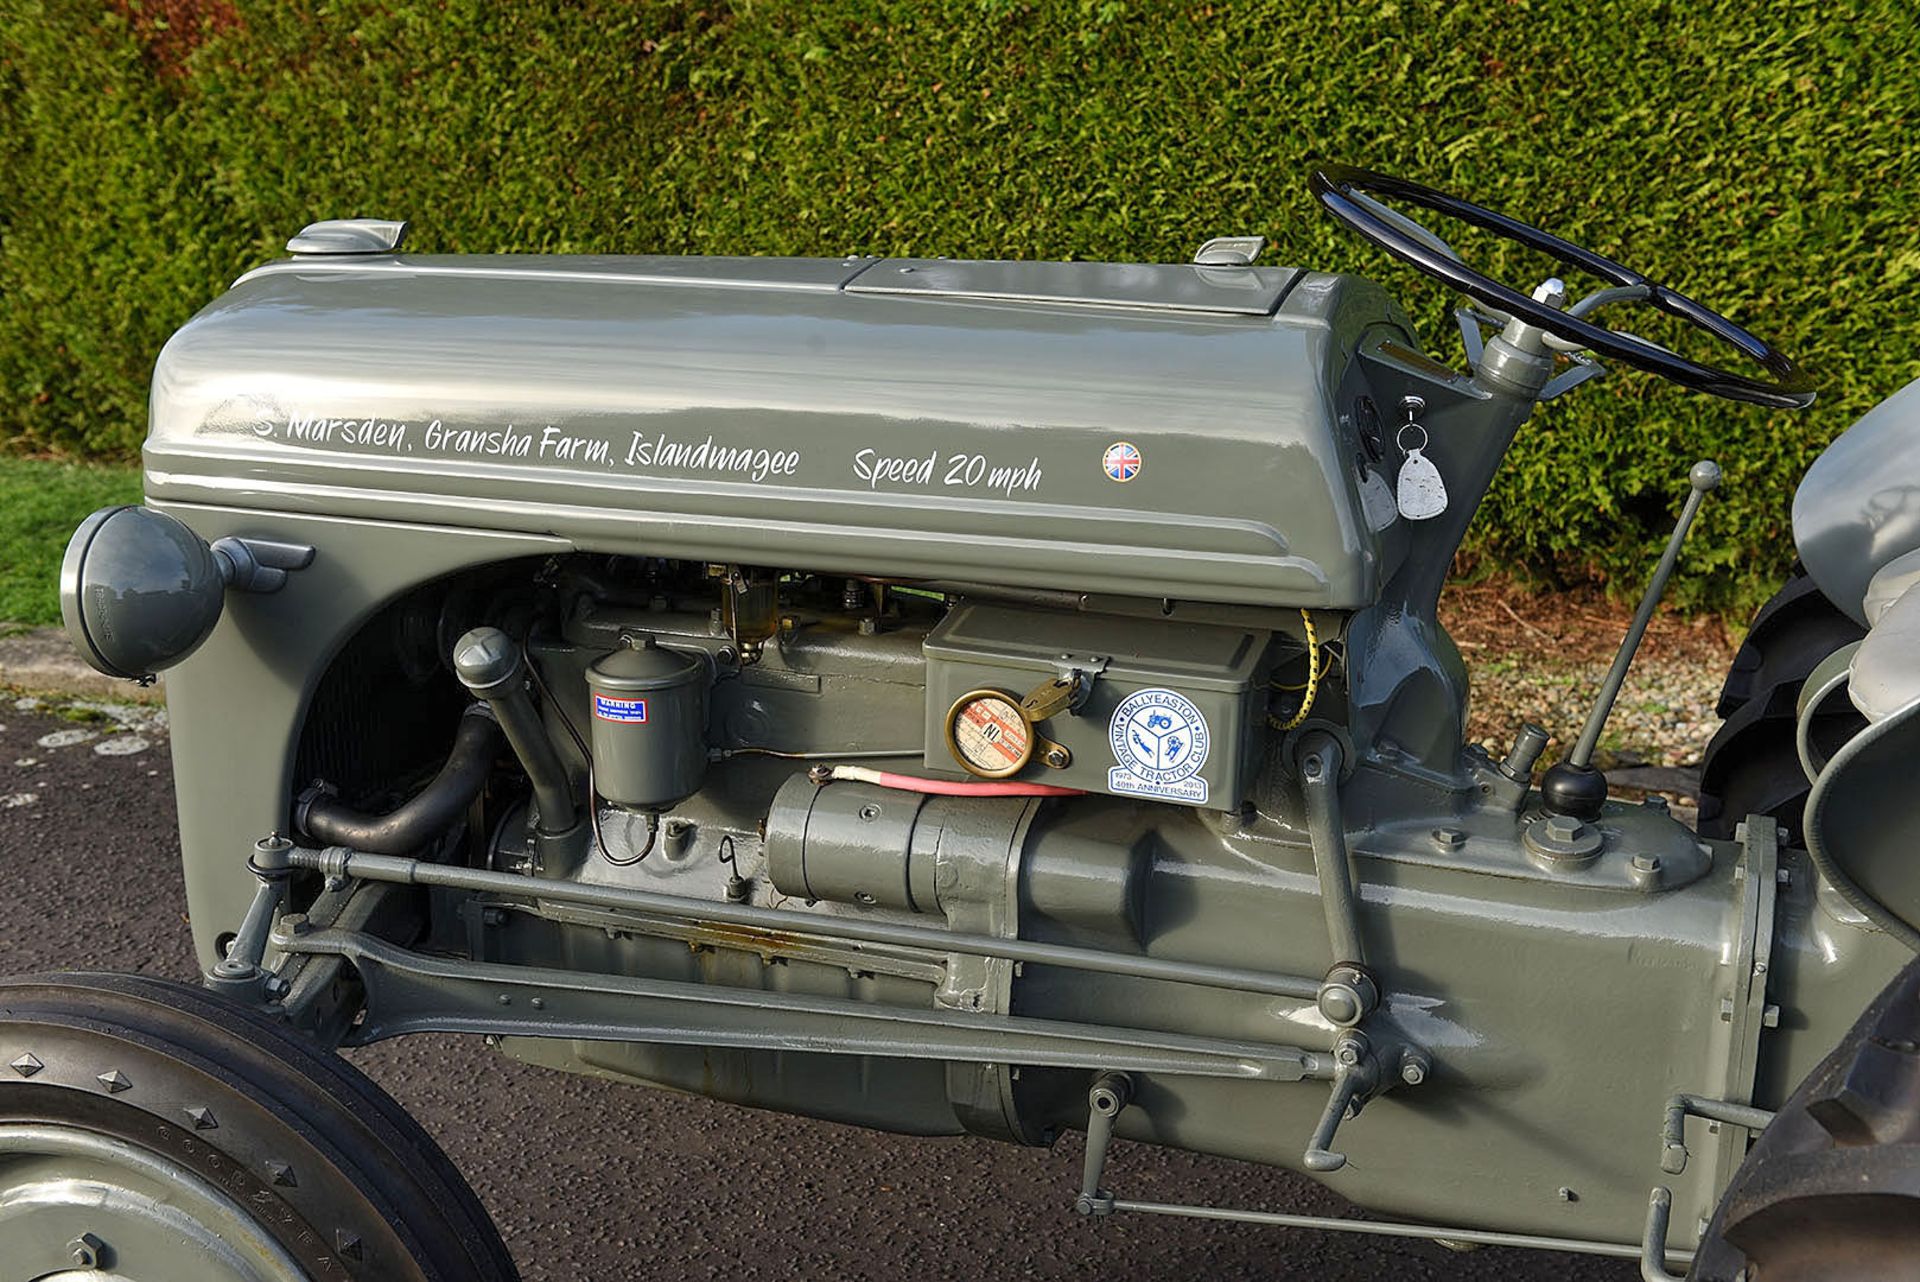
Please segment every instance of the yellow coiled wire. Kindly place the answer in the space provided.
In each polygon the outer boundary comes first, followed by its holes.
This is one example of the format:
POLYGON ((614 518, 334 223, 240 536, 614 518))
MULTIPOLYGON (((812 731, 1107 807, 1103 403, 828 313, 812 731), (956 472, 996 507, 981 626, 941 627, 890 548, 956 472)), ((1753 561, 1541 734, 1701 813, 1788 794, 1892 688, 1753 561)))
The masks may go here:
POLYGON ((1307 679, 1303 686, 1288 686, 1270 682, 1270 688, 1283 691, 1304 690, 1300 705, 1290 718, 1284 722, 1269 713, 1267 720, 1270 727, 1282 731, 1292 730, 1304 722, 1313 708, 1322 676, 1322 666, 1316 628, 1309 612, 1302 608, 1301 614, 1305 631, 1308 660, 1307 679))

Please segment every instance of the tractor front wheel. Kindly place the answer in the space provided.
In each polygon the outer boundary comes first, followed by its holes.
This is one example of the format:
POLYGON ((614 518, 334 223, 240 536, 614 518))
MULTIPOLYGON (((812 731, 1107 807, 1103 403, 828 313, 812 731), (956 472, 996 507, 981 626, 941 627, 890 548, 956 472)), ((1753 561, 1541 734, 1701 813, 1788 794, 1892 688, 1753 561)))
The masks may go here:
POLYGON ((484 1209, 442 1151, 393 1100, 355 1069, 266 1016, 199 988, 142 976, 77 973, 0 980, 0 1282, 56 1277, 135 1278, 150 1282, 406 1279, 418 1282, 503 1282, 518 1275, 484 1209))

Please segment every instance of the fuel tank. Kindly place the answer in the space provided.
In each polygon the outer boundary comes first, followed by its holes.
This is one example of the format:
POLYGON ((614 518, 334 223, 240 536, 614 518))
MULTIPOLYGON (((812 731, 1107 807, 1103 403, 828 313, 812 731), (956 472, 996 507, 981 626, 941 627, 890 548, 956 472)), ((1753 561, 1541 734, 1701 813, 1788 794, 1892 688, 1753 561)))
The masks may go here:
POLYGON ((1255 605, 1357 609, 1374 599, 1383 570, 1381 532, 1398 518, 1362 433, 1378 421, 1352 360, 1363 342, 1411 342, 1408 323, 1378 288, 1360 279, 1285 268, 878 259, 423 256, 377 253, 300 257, 253 270, 175 334, 158 359, 145 458, 150 499, 562 536, 578 549, 923 579, 956 579, 1255 605))

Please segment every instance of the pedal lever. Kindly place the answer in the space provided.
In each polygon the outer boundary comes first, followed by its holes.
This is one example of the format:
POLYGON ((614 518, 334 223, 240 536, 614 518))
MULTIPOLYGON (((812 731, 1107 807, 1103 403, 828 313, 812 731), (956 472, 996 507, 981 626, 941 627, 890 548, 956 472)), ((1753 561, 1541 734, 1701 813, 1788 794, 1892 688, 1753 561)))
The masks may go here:
POLYGON ((1082 1185, 1074 1207, 1082 1215, 1109 1215, 1113 1213, 1115 1200, 1112 1193, 1100 1187, 1115 1119, 1131 1100, 1132 1079, 1123 1073, 1106 1073, 1097 1078, 1089 1091, 1089 1115, 1082 1185))
POLYGON ((1358 1112, 1358 1105, 1371 1095, 1379 1083, 1378 1065, 1363 1034, 1352 1032, 1342 1035, 1335 1045, 1336 1067, 1329 1099, 1302 1159, 1306 1170, 1321 1173, 1337 1171, 1346 1165, 1347 1156, 1330 1148, 1341 1122, 1358 1112))

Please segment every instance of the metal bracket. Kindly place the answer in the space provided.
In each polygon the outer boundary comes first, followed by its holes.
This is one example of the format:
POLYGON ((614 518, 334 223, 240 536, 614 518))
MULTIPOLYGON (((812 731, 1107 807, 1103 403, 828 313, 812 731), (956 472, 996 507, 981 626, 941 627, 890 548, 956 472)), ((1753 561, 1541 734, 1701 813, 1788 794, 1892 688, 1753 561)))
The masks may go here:
MULTIPOLYGON (((1743 853, 1734 875, 1742 891, 1734 949, 1726 964, 1731 972, 1729 988, 1721 997, 1717 1023, 1726 1026, 1720 1099, 1679 1093, 1669 1100, 1663 1115, 1661 1168, 1671 1175, 1684 1171, 1691 1157, 1684 1138, 1686 1116, 1700 1116, 1724 1125, 1710 1151, 1711 1163, 1699 1186, 1709 1200, 1698 1212, 1707 1216, 1745 1155, 1750 1133, 1764 1128, 1773 1115, 1750 1105, 1757 1072, 1759 1042, 1763 1029, 1778 1023, 1778 1010, 1766 1002, 1766 985, 1773 942, 1780 831, 1772 817, 1752 814, 1735 829, 1743 853)), ((1649 1278, 1667 1278, 1659 1263, 1665 1253, 1673 1192, 1663 1185, 1653 1190, 1644 1244, 1643 1275, 1649 1278)))
POLYGON ((1483 325, 1496 322, 1470 309, 1462 307, 1455 310, 1454 314, 1468 359, 1469 368, 1479 367, 1485 344, 1483 325))
MULTIPOLYGON (((1751 1101, 1757 1073, 1759 1045, 1763 1029, 1778 1021, 1778 1013, 1766 1000, 1767 978, 1773 945, 1780 830, 1772 816, 1751 815, 1736 828, 1735 839, 1742 844, 1743 859, 1736 873, 1743 887, 1737 945, 1730 964, 1730 991, 1723 997, 1718 1017, 1727 1025, 1726 1066, 1719 1098, 1737 1106, 1751 1101)), ((1727 1132, 1720 1137, 1710 1192, 1716 1199, 1745 1155, 1746 1139, 1727 1132)))
POLYGON ((275 593, 285 585, 289 572, 303 569, 312 563, 316 554, 315 548, 309 545, 229 536, 214 541, 210 546, 226 586, 234 590, 253 593, 275 593))
POLYGON ((1569 355, 1571 367, 1550 379, 1535 396, 1536 402, 1546 402, 1555 399, 1590 379, 1604 375, 1607 371, 1600 362, 1590 357, 1569 355))

